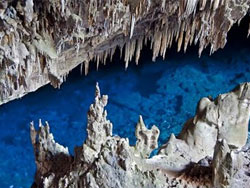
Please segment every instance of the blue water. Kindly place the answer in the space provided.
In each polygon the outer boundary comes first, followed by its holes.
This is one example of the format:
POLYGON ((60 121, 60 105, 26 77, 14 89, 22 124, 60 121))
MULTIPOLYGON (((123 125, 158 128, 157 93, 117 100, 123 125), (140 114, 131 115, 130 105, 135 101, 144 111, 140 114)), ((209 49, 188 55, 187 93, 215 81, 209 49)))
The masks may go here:
POLYGON ((113 123, 113 132, 123 137, 129 137, 131 144, 135 143, 134 129, 140 113, 149 127, 156 123, 161 132, 159 140, 161 144, 166 141, 169 136, 172 132, 176 134, 180 132, 182 124, 189 118, 193 116, 195 112, 197 102, 202 97, 210 95, 214 97, 221 93, 227 92, 235 87, 238 83, 250 81, 250 50, 249 46, 232 45, 223 51, 217 52, 215 55, 209 56, 205 52, 199 60, 196 51, 187 55, 173 53, 169 55, 165 61, 159 58, 156 62, 152 62, 147 56, 142 59, 138 67, 133 64, 125 72, 123 63, 116 59, 112 66, 103 67, 99 72, 91 71, 87 77, 79 76, 78 70, 73 72, 59 90, 54 89, 50 86, 46 86, 24 97, 20 100, 16 100, 0 107, 0 187, 30 187, 35 173, 35 166, 32 146, 31 146, 29 134, 29 122, 34 120, 37 125, 40 118, 49 122, 52 131, 57 142, 69 147, 72 154, 74 145, 81 145, 86 137, 86 114, 89 106, 92 102, 94 98, 94 89, 96 81, 98 81, 101 89, 102 94, 109 94, 109 102, 107 107, 108 117, 113 123))

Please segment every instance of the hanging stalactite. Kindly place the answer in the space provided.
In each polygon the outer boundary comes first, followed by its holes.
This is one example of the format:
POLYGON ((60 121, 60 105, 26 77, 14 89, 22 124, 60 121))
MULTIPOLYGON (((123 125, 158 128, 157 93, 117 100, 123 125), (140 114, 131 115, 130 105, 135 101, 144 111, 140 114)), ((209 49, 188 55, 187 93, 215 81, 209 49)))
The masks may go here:
POLYGON ((124 54, 125 68, 127 68, 134 55, 136 64, 138 63, 143 44, 150 40, 153 53, 153 60, 160 55, 165 59, 167 48, 171 48, 172 44, 176 42, 178 51, 187 49, 190 44, 199 44, 199 56, 209 44, 211 53, 225 46, 228 32, 234 23, 240 23, 241 19, 249 13, 249 0, 238 1, 234 0, 180 0, 176 1, 136 0, 91 0, 87 1, 79 0, 43 0, 39 1, 25 0, 25 3, 6 1, 0 2, 0 72, 0 104, 22 96, 27 93, 35 90, 48 83, 53 83, 57 88, 64 81, 68 72, 84 62, 84 71, 86 75, 89 70, 89 62, 95 62, 98 69, 100 63, 106 64, 107 58, 112 59, 115 50, 120 47, 121 57, 124 46, 125 48, 124 54))

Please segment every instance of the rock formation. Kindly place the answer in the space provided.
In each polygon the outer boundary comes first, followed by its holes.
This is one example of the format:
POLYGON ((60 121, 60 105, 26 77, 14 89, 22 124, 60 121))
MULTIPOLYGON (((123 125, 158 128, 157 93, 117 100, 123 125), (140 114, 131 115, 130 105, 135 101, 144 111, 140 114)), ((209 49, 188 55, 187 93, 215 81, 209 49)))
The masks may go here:
POLYGON ((154 149, 158 148, 158 140, 160 132, 158 128, 154 125, 151 130, 148 130, 143 121, 142 116, 139 116, 139 120, 136 127, 136 132, 135 132, 137 140, 135 148, 135 153, 143 158, 148 158, 151 153, 154 149))
POLYGON ((232 177, 236 174, 238 170, 242 168, 242 157, 241 153, 235 153, 230 147, 225 140, 220 140, 219 138, 216 145, 214 150, 214 154, 212 166, 213 172, 212 176, 213 180, 213 186, 217 188, 222 188, 231 187, 231 182, 233 178, 232 177))
POLYGON ((244 0, 132 0, 39 0, 5 0, 0 2, 0 105, 31 92, 46 84, 50 83, 55 87, 59 87, 72 69, 81 64, 86 75, 88 72, 90 60, 94 60, 98 69, 99 63, 105 64, 107 58, 111 58, 118 47, 122 55, 124 49, 125 68, 134 55, 137 63, 140 56, 140 52, 144 44, 150 41, 153 52, 153 61, 159 55, 165 57, 166 49, 171 47, 174 40, 178 45, 178 52, 183 48, 185 52, 189 44, 199 43, 199 56, 207 46, 211 44, 211 53, 225 46, 227 33, 234 23, 238 22, 250 12, 250 0, 244 0))
POLYGON ((86 140, 83 145, 75 148, 74 156, 70 156, 67 149, 55 142, 51 133, 50 134, 48 123, 45 127, 40 123, 38 132, 31 123, 31 138, 34 150, 37 169, 34 182, 32 186, 34 188, 42 187, 51 188, 59 187, 62 188, 70 187, 87 188, 138 188, 197 187, 214 187, 218 188, 241 187, 245 188, 249 187, 250 179, 249 166, 250 168, 250 145, 247 143, 248 127, 250 112, 250 83, 243 83, 236 88, 231 92, 219 96, 215 99, 207 98, 202 98, 197 107, 197 111, 195 117, 186 122, 180 135, 176 137, 172 134, 170 138, 159 150, 157 155, 150 157, 151 152, 158 147, 158 137, 160 133, 156 125, 149 129, 145 125, 141 116, 136 127, 136 136, 137 140, 135 146, 130 146, 128 139, 117 136, 112 136, 112 123, 106 119, 108 113, 103 109, 107 104, 108 96, 101 96, 98 84, 96 87, 95 102, 90 107, 88 114, 88 120, 87 129, 88 135, 86 140))

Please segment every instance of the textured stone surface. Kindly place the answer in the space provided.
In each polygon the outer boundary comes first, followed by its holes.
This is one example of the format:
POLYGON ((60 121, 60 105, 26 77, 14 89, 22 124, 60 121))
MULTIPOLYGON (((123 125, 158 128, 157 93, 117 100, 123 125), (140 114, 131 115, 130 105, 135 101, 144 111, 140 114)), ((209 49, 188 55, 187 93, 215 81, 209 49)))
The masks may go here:
POLYGON ((98 84, 96 85, 95 102, 95 103, 91 105, 89 110, 88 113, 88 121, 87 130, 88 136, 86 141, 83 145, 84 158, 86 162, 92 163, 94 158, 97 156, 100 151, 103 144, 106 143, 108 137, 112 136, 112 123, 110 123, 110 121, 106 119, 107 113, 105 109, 104 111, 104 108, 107 104, 108 97, 107 95, 101 96, 98 84), (92 151, 92 155, 88 155, 91 153, 88 151, 92 151), (86 151, 86 156, 85 154, 86 151))
POLYGON ((142 116, 140 116, 137 124, 135 133, 136 135, 137 140, 135 148, 135 153, 136 153, 143 158, 148 158, 153 150, 157 148, 158 148, 158 140, 160 132, 158 128, 154 125, 155 126, 152 126, 151 130, 147 129, 143 121, 142 116))
POLYGON ((27 0, 12 0, 0 2, 0 100, 0 104, 5 103, 33 91, 46 84, 50 83, 57 88, 66 79, 68 72, 80 64, 84 67, 84 73, 88 74, 89 62, 93 59, 98 69, 99 63, 105 64, 107 58, 112 56, 117 48, 124 52, 125 68, 134 55, 137 63, 140 56, 140 52, 144 44, 150 40, 153 51, 153 61, 159 55, 165 57, 166 49, 171 47, 173 42, 178 43, 178 52, 182 48, 186 51, 188 45, 199 42, 199 55, 211 43, 211 53, 225 46, 227 34, 233 24, 240 21, 249 11, 250 0, 168 0, 118 0, 104 1, 90 0, 86 1, 82 0, 43 0, 39 1, 27 0))
POLYGON ((35 181, 40 181, 41 176, 43 180, 42 188, 43 187, 51 187, 49 186, 53 184, 52 180, 55 180, 58 176, 63 175, 69 171, 70 171, 70 167, 73 161, 73 157, 69 155, 68 148, 66 148, 59 144, 55 142, 53 136, 50 132, 50 129, 48 123, 46 123, 46 126, 43 126, 40 121, 39 125, 39 129, 37 132, 35 129, 33 123, 31 123, 30 130, 31 139, 34 150, 35 160, 37 168, 37 171, 35 177, 35 181))
POLYGON ((215 147, 213 160, 212 164, 213 174, 213 186, 217 188, 227 188, 231 187, 232 181, 234 176, 242 167, 243 161, 241 153, 240 154, 236 154, 230 147, 225 140, 218 140, 215 147))
POLYGON ((160 150, 160 154, 167 155, 167 160, 170 165, 174 165, 174 167, 182 168, 187 165, 191 161, 196 163, 207 156, 212 157, 214 154, 214 148, 218 139, 225 139, 230 146, 235 148, 240 149, 246 144, 248 135, 248 127, 250 110, 249 101, 249 83, 243 83, 231 92, 220 95, 215 99, 207 98, 202 98, 197 107, 196 116, 186 122, 177 140, 174 135, 171 135, 170 139, 167 144, 162 146, 160 150))
POLYGON ((177 138, 172 134, 167 143, 161 147, 158 154, 148 159, 148 157, 153 149, 158 146, 157 141, 159 135, 159 131, 154 125, 151 129, 147 129, 141 116, 136 127, 136 133, 137 141, 135 146, 130 146, 128 139, 112 136, 112 125, 106 118, 108 113, 103 109, 107 104, 107 96, 101 96, 98 85, 96 85, 96 95, 94 103, 90 107, 88 114, 88 123, 87 125, 88 135, 87 139, 82 146, 76 147, 74 156, 69 155, 66 148, 55 143, 47 125, 45 127, 41 125, 37 132, 32 124, 31 129, 31 138, 35 153, 36 158, 37 170, 33 187, 89 187, 93 188, 106 187, 122 188, 145 187, 151 188, 178 187, 236 187, 240 186, 246 188, 248 187, 249 177, 249 149, 248 145, 244 146, 246 142, 245 136, 240 142, 233 137, 230 131, 226 133, 207 121, 207 117, 215 117, 215 122, 219 122, 224 116, 231 117, 231 121, 235 122, 235 117, 240 124, 228 123, 226 126, 233 129, 239 125, 241 127, 233 131, 235 135, 241 134, 247 132, 244 126, 248 126, 249 112, 249 100, 250 94, 248 90, 250 83, 244 83, 231 92, 221 95, 213 101, 207 98, 203 98, 198 104, 196 116, 185 124, 182 132, 177 138), (235 107, 226 112, 222 110, 224 105, 235 107), (220 116, 217 116, 219 111, 220 116), (231 100, 224 100, 227 98, 231 100), (203 140, 201 143, 201 136, 203 140), (206 148, 210 144, 210 147, 206 148))

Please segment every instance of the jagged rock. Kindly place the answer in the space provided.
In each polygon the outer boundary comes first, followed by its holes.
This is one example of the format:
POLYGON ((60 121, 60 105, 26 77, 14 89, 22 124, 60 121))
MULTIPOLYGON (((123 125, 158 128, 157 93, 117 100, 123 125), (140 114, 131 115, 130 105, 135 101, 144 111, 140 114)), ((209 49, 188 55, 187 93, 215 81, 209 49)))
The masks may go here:
POLYGON ((146 127, 142 118, 142 116, 140 116, 136 128, 136 137, 137 139, 135 149, 135 153, 136 153, 143 158, 148 158, 153 150, 157 148, 158 148, 158 140, 160 132, 158 128, 154 125, 155 126, 152 126, 151 130, 148 130, 146 127))
POLYGON ((173 42, 177 42, 179 52, 182 47, 186 51, 188 45, 199 43, 199 56, 205 48, 211 43, 211 53, 225 46, 228 32, 234 23, 238 22, 249 13, 250 0, 178 0, 174 1, 142 0, 112 0, 106 1, 86 0, 42 0, 38 1, 28 0, 11 0, 0 2, 0 100, 0 105, 33 91, 46 84, 50 83, 55 87, 59 87, 71 70, 80 64, 84 69, 85 74, 88 74, 89 62, 93 59, 98 69, 100 62, 105 64, 108 57, 112 58, 116 48, 120 48, 121 54, 125 47, 125 54, 124 59, 126 68, 134 55, 137 64, 144 43, 150 40, 153 51, 153 61, 159 55, 165 57, 166 49, 171 47, 173 42))
POLYGON ((51 187, 54 181, 58 181, 58 177, 64 174, 70 170, 70 166, 73 161, 73 157, 69 155, 68 149, 59 144, 55 142, 53 136, 50 132, 49 124, 46 121, 46 126, 42 126, 41 120, 39 123, 39 130, 37 131, 35 130, 33 122, 31 123, 30 130, 31 140, 34 150, 35 159, 37 168, 37 170, 35 178, 36 180, 32 187, 51 187))
POLYGON ((230 147, 226 142, 225 140, 218 140, 215 147, 213 160, 212 164, 213 174, 213 183, 214 187, 219 188, 230 188, 232 183, 233 176, 242 168, 243 160, 243 156, 240 154, 236 154, 230 147))
POLYGON ((99 152, 103 144, 105 144, 108 137, 112 136, 112 123, 108 120, 106 119, 107 115, 106 109, 105 111, 104 108, 107 104, 108 100, 108 96, 106 95, 101 96, 99 87, 97 82, 96 87, 95 100, 95 104, 91 104, 88 114, 88 119, 87 130, 88 136, 85 143, 84 142, 83 147, 84 157, 85 161, 93 162, 94 159, 99 152))
POLYGON ((243 155, 243 168, 239 169, 239 171, 237 172, 232 180, 232 187, 249 187, 250 183, 250 151, 250 147, 249 143, 241 150, 241 154, 243 155))
POLYGON ((108 113, 103 109, 107 104, 107 96, 101 96, 98 84, 96 86, 96 92, 94 104, 91 105, 88 114, 88 123, 87 128, 88 136, 82 147, 76 147, 74 156, 69 155, 67 149, 55 142, 47 124, 45 127, 40 125, 39 131, 35 131, 34 126, 31 126, 31 138, 35 153, 36 159, 37 170, 33 187, 48 187, 53 188, 57 187, 64 188, 68 187, 113 188, 158 188, 177 187, 181 188, 188 187, 193 188, 214 187, 240 187, 247 188, 250 177, 249 172, 250 160, 249 156, 250 148, 246 146, 242 147, 246 142, 246 137, 241 138, 235 135, 248 133, 247 127, 250 114, 249 109, 249 99, 250 95, 249 88, 250 83, 244 83, 231 92, 219 96, 213 101, 207 98, 203 98, 198 104, 196 116, 186 123, 181 133, 177 138, 172 134, 168 142, 161 147, 158 154, 148 159, 153 149, 157 147, 157 141, 159 134, 158 128, 154 125, 150 130, 146 128, 141 116, 136 127, 136 133, 137 141, 135 146, 130 146, 129 140, 118 136, 112 136, 112 124, 106 118, 108 113), (230 134, 233 130, 234 135, 230 134), (223 124, 224 121, 224 126, 218 126, 223 124))
POLYGON ((248 129, 250 110, 250 89, 250 83, 244 83, 229 93, 221 95, 214 100, 207 98, 202 98, 197 107, 196 116, 186 122, 177 140, 173 134, 167 144, 161 147, 160 154, 166 154, 168 163, 178 165, 183 167, 191 161, 196 163, 207 156, 213 157, 214 152, 214 148, 218 139, 225 139, 227 143, 233 147, 240 149, 246 144, 248 133, 248 129))
POLYGON ((61 145, 55 142, 53 136, 50 132, 50 129, 48 124, 46 121, 46 126, 43 126, 40 119, 39 126, 39 131, 35 131, 33 121, 30 126, 31 136, 31 140, 34 147, 35 145, 34 149, 35 153, 38 149, 39 151, 37 158, 38 160, 42 160, 46 158, 46 154, 51 153, 52 155, 56 155, 62 153, 66 155, 69 155, 68 149, 67 147, 65 148, 61 145), (37 137, 38 135, 38 138, 37 137), (38 140, 38 143, 37 141, 38 140))

